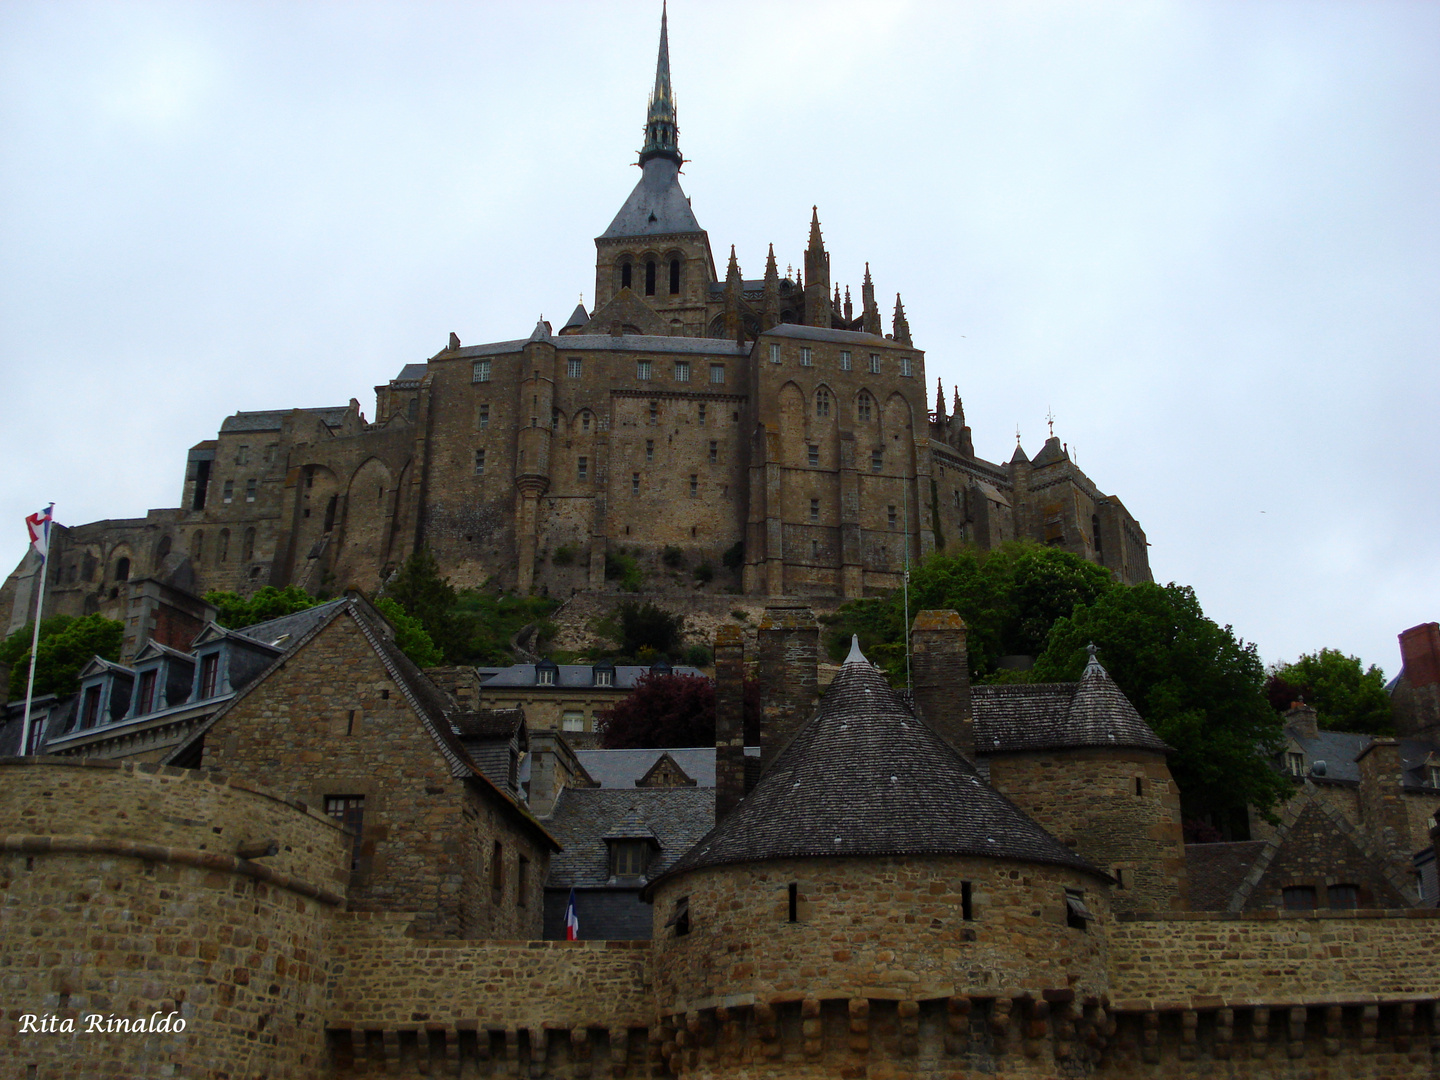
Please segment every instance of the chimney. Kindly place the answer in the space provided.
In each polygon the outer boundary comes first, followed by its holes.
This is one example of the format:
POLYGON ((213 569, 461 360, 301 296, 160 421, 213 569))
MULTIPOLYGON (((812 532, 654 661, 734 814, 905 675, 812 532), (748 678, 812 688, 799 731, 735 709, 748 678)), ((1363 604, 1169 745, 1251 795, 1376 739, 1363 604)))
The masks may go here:
POLYGON ((1440 741, 1440 624, 1433 622, 1409 628, 1398 635, 1403 667, 1391 694, 1391 707, 1396 730, 1399 735, 1424 739, 1428 741, 1440 741))
POLYGON ((1362 829, 1384 853, 1393 866, 1408 878, 1413 871, 1411 856, 1413 845, 1410 836, 1410 822, 1403 794, 1403 766, 1398 739, 1393 738, 1376 738, 1357 756, 1360 774, 1359 798, 1362 829))
POLYGON ((1440 681, 1440 623, 1431 622, 1410 628, 1398 635, 1404 673, 1411 686, 1418 688, 1433 685, 1440 681))
POLYGON ((938 735, 969 761, 974 762, 973 717, 968 663, 966 627, 957 612, 950 610, 927 610, 917 613, 911 629, 911 666, 915 703, 924 719, 938 735))
POLYGON ((767 607, 758 631, 759 653, 759 677, 762 688, 761 744, 762 768, 767 768, 778 751, 785 746, 809 715, 816 699, 819 628, 811 609, 804 605, 767 607))
POLYGON ((738 625, 728 624, 718 628, 715 639, 716 698, 715 819, 717 824, 735 808, 745 793, 744 728, 744 642, 742 629, 738 625))
POLYGON ((1283 726, 1285 731, 1299 738, 1314 739, 1319 735, 1316 709, 1300 700, 1292 704, 1285 713, 1283 726))
POLYGON ((584 769, 568 743, 558 731, 544 729, 529 731, 530 775, 528 794, 528 807, 536 817, 549 817, 562 790, 567 787, 584 788, 599 786, 584 769))

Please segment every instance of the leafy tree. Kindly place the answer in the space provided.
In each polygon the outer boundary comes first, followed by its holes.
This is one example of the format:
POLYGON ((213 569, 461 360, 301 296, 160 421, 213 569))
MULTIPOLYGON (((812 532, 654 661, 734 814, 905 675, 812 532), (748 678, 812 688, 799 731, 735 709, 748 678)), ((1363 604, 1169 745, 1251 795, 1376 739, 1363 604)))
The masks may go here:
MULTIPOLYGON (((78 673, 95 655, 113 661, 118 660, 123 639, 123 623, 96 614, 77 618, 57 616, 42 621, 40 638, 36 652, 34 692, 37 696, 52 693, 63 696, 78 691, 78 673)), ((10 694, 12 699, 23 698, 28 688, 30 660, 30 643, 34 628, 32 624, 6 638, 0 657, 12 663, 10 694), (14 651, 17 641, 21 651, 14 651)))
POLYGON ((408 558, 382 590, 383 597, 393 600, 410 616, 418 620, 447 663, 461 663, 467 658, 467 651, 464 630, 455 613, 459 598, 455 589, 440 573, 437 561, 431 551, 421 548, 408 558))
MULTIPOLYGON (((599 721, 600 741, 604 748, 667 748, 713 746, 715 742, 715 683, 699 676, 647 674, 639 679, 634 690, 612 708, 602 713, 599 721)), ((760 689, 758 681, 747 680, 744 686, 744 721, 746 742, 753 745, 759 740, 760 689)))
POLYGON ((679 652, 684 628, 684 616, 668 612, 648 601, 642 604, 628 601, 618 606, 617 613, 621 652, 628 656, 637 656, 647 649, 651 654, 673 656, 679 652))
POLYGON ((291 585, 281 588, 264 586, 247 599, 234 591, 210 591, 203 598, 218 609, 217 621, 222 627, 238 629, 306 609, 324 602, 299 587, 291 585))
POLYGON ((375 601, 375 607, 396 627, 395 642, 410 660, 421 668, 439 666, 445 659, 419 620, 407 614, 397 601, 387 597, 375 601))
MULTIPOLYGON (((1063 550, 1027 542, 1012 542, 987 553, 971 547, 934 554, 912 570, 909 606, 911 616, 923 609, 955 609, 966 623, 968 652, 972 674, 977 680, 1014 678, 996 670, 1000 656, 1021 654, 1035 656, 1043 651, 1051 626, 1079 606, 1119 587, 1108 570, 1063 550)), ((885 597, 844 604, 828 641, 832 659, 842 659, 852 633, 858 634, 867 656, 897 676, 904 668, 905 623, 902 592, 897 591, 885 597)))
POLYGON ((510 640, 527 625, 537 623, 536 643, 542 644, 554 635, 554 628, 547 618, 559 605, 556 601, 543 597, 508 594, 494 594, 479 590, 459 590, 456 606, 452 611, 463 642, 449 663, 510 663, 512 658, 507 650, 510 640))
POLYGON ((1078 680, 1086 660, 1086 645, 1093 643, 1106 670, 1156 733, 1175 750, 1168 764, 1179 788, 1184 816, 1226 826, 1237 825, 1249 804, 1266 811, 1291 792, 1286 780, 1270 766, 1268 758, 1279 748, 1280 723, 1264 697, 1264 671, 1254 646, 1237 639, 1229 626, 1221 627, 1205 616, 1191 587, 1145 583, 1107 591, 1055 623, 1032 675, 1038 681, 1078 680))
POLYGON ((1315 708, 1319 725, 1324 729, 1380 735, 1393 733, 1393 721, 1383 671, 1375 665, 1365 669, 1359 657, 1346 655, 1335 649, 1322 649, 1316 653, 1303 655, 1291 663, 1280 665, 1272 674, 1266 688, 1272 705, 1283 710, 1299 697, 1315 708), (1276 698, 1285 697, 1284 705, 1276 705, 1276 698))

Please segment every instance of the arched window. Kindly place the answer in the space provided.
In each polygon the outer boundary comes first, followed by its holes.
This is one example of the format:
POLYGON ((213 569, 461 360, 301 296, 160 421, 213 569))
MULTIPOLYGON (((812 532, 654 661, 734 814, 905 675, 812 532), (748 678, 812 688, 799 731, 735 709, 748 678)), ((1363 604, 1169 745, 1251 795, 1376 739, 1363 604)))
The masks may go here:
POLYGON ((873 399, 866 391, 862 391, 857 397, 856 406, 857 419, 861 421, 867 421, 871 420, 873 411, 873 399))
POLYGON ((172 538, 168 535, 162 537, 157 549, 157 561, 162 560, 170 554, 172 547, 172 538))
POLYGON ((255 529, 252 527, 246 530, 243 537, 242 550, 242 561, 250 561, 254 558, 255 529))
POLYGON ((128 581, 130 570, 130 559, 127 557, 122 557, 117 560, 115 570, 115 580, 119 582, 128 581))
POLYGON ((680 293, 680 280, 681 266, 679 258, 671 258, 669 266, 669 293, 673 295, 680 293))
POLYGON ((656 263, 654 259, 649 259, 646 264, 645 295, 650 296, 655 295, 656 283, 656 263))
POLYGON ((830 415, 831 399, 828 389, 822 387, 816 391, 815 400, 815 408, 817 417, 827 417, 830 415))
POLYGON ((621 266, 620 284, 622 288, 632 288, 632 266, 630 262, 626 260, 621 266))
POLYGON ((230 531, 227 529, 222 529, 219 538, 219 543, 217 557, 218 562, 225 563, 228 559, 228 551, 230 539, 230 531))

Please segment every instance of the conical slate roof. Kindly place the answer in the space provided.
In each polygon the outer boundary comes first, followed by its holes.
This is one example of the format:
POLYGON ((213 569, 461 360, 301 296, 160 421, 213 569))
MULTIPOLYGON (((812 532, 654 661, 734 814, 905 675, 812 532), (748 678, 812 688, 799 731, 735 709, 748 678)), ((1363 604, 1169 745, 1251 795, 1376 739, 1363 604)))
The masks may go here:
POLYGON ((656 157, 646 162, 640 179, 610 225, 602 235, 601 239, 669 234, 698 233, 702 230, 678 181, 679 166, 668 158, 656 157))
POLYGON ((855 649, 821 701, 818 713, 794 737, 739 806, 680 859, 663 877, 705 867, 784 858, 820 856, 961 855, 1003 858, 1060 865, 1101 874, 1030 819, 979 776, 972 766, 904 706, 880 673, 855 649))

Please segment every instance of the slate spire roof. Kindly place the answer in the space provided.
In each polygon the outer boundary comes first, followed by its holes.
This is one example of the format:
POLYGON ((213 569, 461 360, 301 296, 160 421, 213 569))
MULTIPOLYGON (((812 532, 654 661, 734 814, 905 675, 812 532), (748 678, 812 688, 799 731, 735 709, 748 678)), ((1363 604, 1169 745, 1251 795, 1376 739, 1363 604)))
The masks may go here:
POLYGON ((1097 874, 1102 873, 1059 842, 981 778, 974 768, 907 708, 856 647, 822 699, 817 713, 781 751, 753 791, 724 819, 669 869, 664 877, 699 868, 785 858, 822 856, 961 855, 1003 858, 1065 866, 1097 874))
POLYGON ((668 10, 662 3, 662 20, 655 83, 647 108, 646 141, 639 155, 642 167, 655 158, 666 158, 674 162, 677 167, 683 163, 678 147, 678 130, 675 105, 671 83, 668 49, 668 10))

